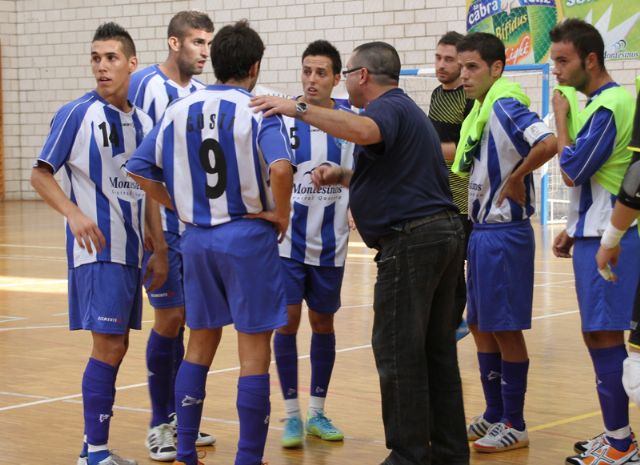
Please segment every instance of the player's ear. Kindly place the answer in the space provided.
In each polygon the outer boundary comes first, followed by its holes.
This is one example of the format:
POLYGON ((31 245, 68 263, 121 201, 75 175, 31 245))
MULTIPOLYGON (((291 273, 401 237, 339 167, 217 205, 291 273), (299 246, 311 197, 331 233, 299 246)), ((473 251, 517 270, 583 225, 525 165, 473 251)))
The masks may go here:
POLYGON ((170 50, 177 52, 180 50, 180 39, 174 36, 170 36, 167 40, 170 50))
POLYGON ((136 56, 132 56, 128 58, 129 69, 129 73, 133 73, 137 68, 138 65, 138 61, 136 56))
POLYGON ((338 74, 334 74, 334 78, 333 87, 335 87, 339 84, 341 77, 340 72, 336 73, 338 74))
POLYGON ((257 78, 258 74, 259 76, 260 68, 260 61, 258 61, 253 64, 253 66, 252 64, 249 70, 249 76, 252 78, 257 78))

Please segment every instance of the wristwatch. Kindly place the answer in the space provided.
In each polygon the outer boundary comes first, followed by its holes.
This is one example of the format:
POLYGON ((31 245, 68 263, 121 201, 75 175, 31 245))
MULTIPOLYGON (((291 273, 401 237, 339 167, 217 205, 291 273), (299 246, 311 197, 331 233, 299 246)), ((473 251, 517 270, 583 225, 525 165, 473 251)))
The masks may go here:
POLYGON ((301 116, 307 111, 308 107, 308 105, 304 102, 297 102, 296 105, 296 116, 301 116))

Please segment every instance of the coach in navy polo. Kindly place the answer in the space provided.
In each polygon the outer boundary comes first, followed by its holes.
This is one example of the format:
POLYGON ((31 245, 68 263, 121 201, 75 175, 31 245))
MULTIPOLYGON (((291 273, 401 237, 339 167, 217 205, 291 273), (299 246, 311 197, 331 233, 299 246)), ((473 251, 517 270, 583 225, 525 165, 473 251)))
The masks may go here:
POLYGON ((255 97, 251 103, 256 110, 264 110, 266 116, 277 113, 295 117, 332 135, 356 143, 354 171, 328 166, 317 167, 312 176, 316 185, 342 184, 350 187, 352 213, 365 244, 380 251, 376 257, 378 272, 374 293, 374 321, 372 343, 380 380, 386 443, 391 452, 382 465, 469 464, 469 454, 465 428, 461 386, 455 344, 456 315, 452 282, 457 281, 463 250, 464 232, 452 200, 438 136, 425 114, 398 86, 401 65, 396 49, 384 42, 372 42, 356 47, 343 74, 352 105, 365 109, 360 115, 273 97, 255 97))

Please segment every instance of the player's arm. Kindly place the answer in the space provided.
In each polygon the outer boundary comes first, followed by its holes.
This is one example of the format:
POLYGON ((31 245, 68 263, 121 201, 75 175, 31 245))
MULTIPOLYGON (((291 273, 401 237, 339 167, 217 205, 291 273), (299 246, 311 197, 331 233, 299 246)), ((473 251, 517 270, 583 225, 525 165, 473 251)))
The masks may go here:
POLYGON ((603 107, 596 110, 584 126, 577 134, 575 143, 563 147, 559 154, 560 166, 565 184, 572 186, 578 186, 589 182, 599 169, 609 158, 614 151, 617 132, 613 112, 603 107))
MULTIPOLYGON (((148 179, 137 174, 129 170, 128 173, 141 187, 150 198, 172 210, 174 209, 170 196, 164 184, 158 181, 148 179)), ((129 164, 127 164, 127 168, 129 168, 129 164)))
POLYGON ((264 117, 279 114, 297 118, 335 137, 362 145, 369 145, 378 143, 383 141, 381 132, 377 124, 369 117, 357 115, 347 111, 329 109, 313 105, 307 105, 307 111, 299 115, 296 111, 296 101, 273 96, 259 96, 252 99, 250 105, 256 111, 264 111, 264 117))
POLYGON ((289 161, 285 160, 277 160, 270 166, 270 182, 275 204, 273 212, 274 217, 272 222, 275 224, 279 234, 279 241, 283 240, 287 231, 290 217, 291 205, 291 198, 293 182, 293 170, 289 161))
POLYGON ((506 181, 504 186, 497 200, 497 206, 500 206, 506 198, 510 198, 519 205, 524 206, 526 202, 526 189, 524 181, 525 176, 542 166, 556 154, 557 145, 556 136, 549 135, 537 143, 532 147, 528 155, 524 158, 522 162, 512 173, 506 181))
POLYGON ((150 280, 147 287, 149 291, 154 291, 161 287, 166 280, 168 273, 168 246, 164 237, 159 207, 157 202, 152 199, 147 197, 145 200, 145 248, 152 253, 147 263, 146 272, 143 278, 146 283, 149 278, 150 280))
POLYGON ((315 187, 318 188, 324 185, 335 185, 340 184, 345 187, 349 187, 353 173, 353 171, 341 166, 332 166, 324 164, 315 168, 311 174, 311 180, 315 187))
POLYGON ((456 148, 456 144, 453 142, 442 142, 441 145, 444 159, 447 161, 453 162, 455 158, 456 148))
POLYGON ((53 176, 53 171, 50 165, 41 161, 32 169, 31 178, 31 184, 34 188, 47 204, 63 215, 67 220, 70 229, 78 244, 82 248, 86 248, 89 253, 93 253, 94 247, 96 252, 100 252, 106 245, 106 241, 104 236, 95 222, 82 213, 79 207, 67 197, 53 176))
MULTIPOLYGON (((559 91, 554 91, 552 99, 552 104, 554 112, 556 126, 557 148, 557 153, 561 154, 566 147, 570 146, 573 142, 569 134, 569 127, 568 116, 570 108, 568 99, 559 91)), ((567 186, 572 187, 574 186, 573 182, 561 169, 561 173, 563 180, 567 186)))

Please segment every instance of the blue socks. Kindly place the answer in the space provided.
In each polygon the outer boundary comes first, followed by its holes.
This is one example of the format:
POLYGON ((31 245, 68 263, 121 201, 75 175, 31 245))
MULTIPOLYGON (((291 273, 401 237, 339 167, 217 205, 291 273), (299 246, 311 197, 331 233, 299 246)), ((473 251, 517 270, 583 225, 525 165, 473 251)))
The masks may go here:
POLYGON ((511 424, 513 428, 522 431, 526 428, 523 416, 524 403, 527 384, 527 377, 529 366, 529 361, 523 362, 510 362, 502 360, 502 396, 504 408, 503 416, 503 420, 511 424))
POLYGON ((289 335, 276 332, 273 339, 275 360, 283 396, 285 400, 296 398, 298 397, 298 367, 296 339, 296 334, 289 335))
POLYGON ((484 419, 491 423, 499 422, 503 415, 503 403, 501 386, 502 374, 502 362, 500 353, 488 353, 478 352, 477 355, 479 363, 480 373, 480 377, 486 403, 486 409, 483 415, 484 419))
POLYGON ((311 340, 310 358, 311 364, 311 377, 310 396, 326 398, 329 384, 336 357, 336 348, 335 350, 336 341, 334 333, 326 334, 313 333, 311 340))
POLYGON ((240 424, 240 435, 235 465, 254 465, 262 463, 269 424, 270 406, 269 394, 270 396, 269 374, 257 375, 240 377, 238 381, 237 406, 240 424))
POLYGON ((83 405, 86 439, 88 446, 88 459, 89 465, 95 465, 109 456, 108 446, 109 428, 113 405, 115 380, 117 369, 109 364, 90 358, 85 369, 82 382, 83 405))
POLYGON ((176 412, 175 401, 175 394, 174 390, 176 377, 181 364, 184 358, 185 353, 184 338, 185 327, 183 325, 180 329, 177 337, 174 341, 174 348, 173 369, 172 380, 169 386, 169 401, 167 413, 170 414, 176 412))
POLYGON ((590 349, 589 352, 593 363, 596 376, 597 391, 608 439, 611 445, 619 451, 626 451, 631 443, 629 424, 629 401, 622 384, 623 361, 628 356, 624 345, 600 349, 590 349), (611 437, 610 432, 617 432, 616 437, 611 437))
POLYGON ((197 455, 195 444, 198 434, 205 395, 206 379, 209 367, 183 361, 177 375, 175 388, 176 404, 176 411, 178 419, 177 432, 177 461, 181 461, 188 465, 197 465, 197 455))
POLYGON ((152 329, 147 344, 146 357, 148 373, 148 385, 151 402, 152 414, 150 426, 153 427, 169 422, 168 415, 173 412, 174 401, 172 398, 174 391, 173 387, 174 379, 174 347, 176 339, 162 336, 152 329))

